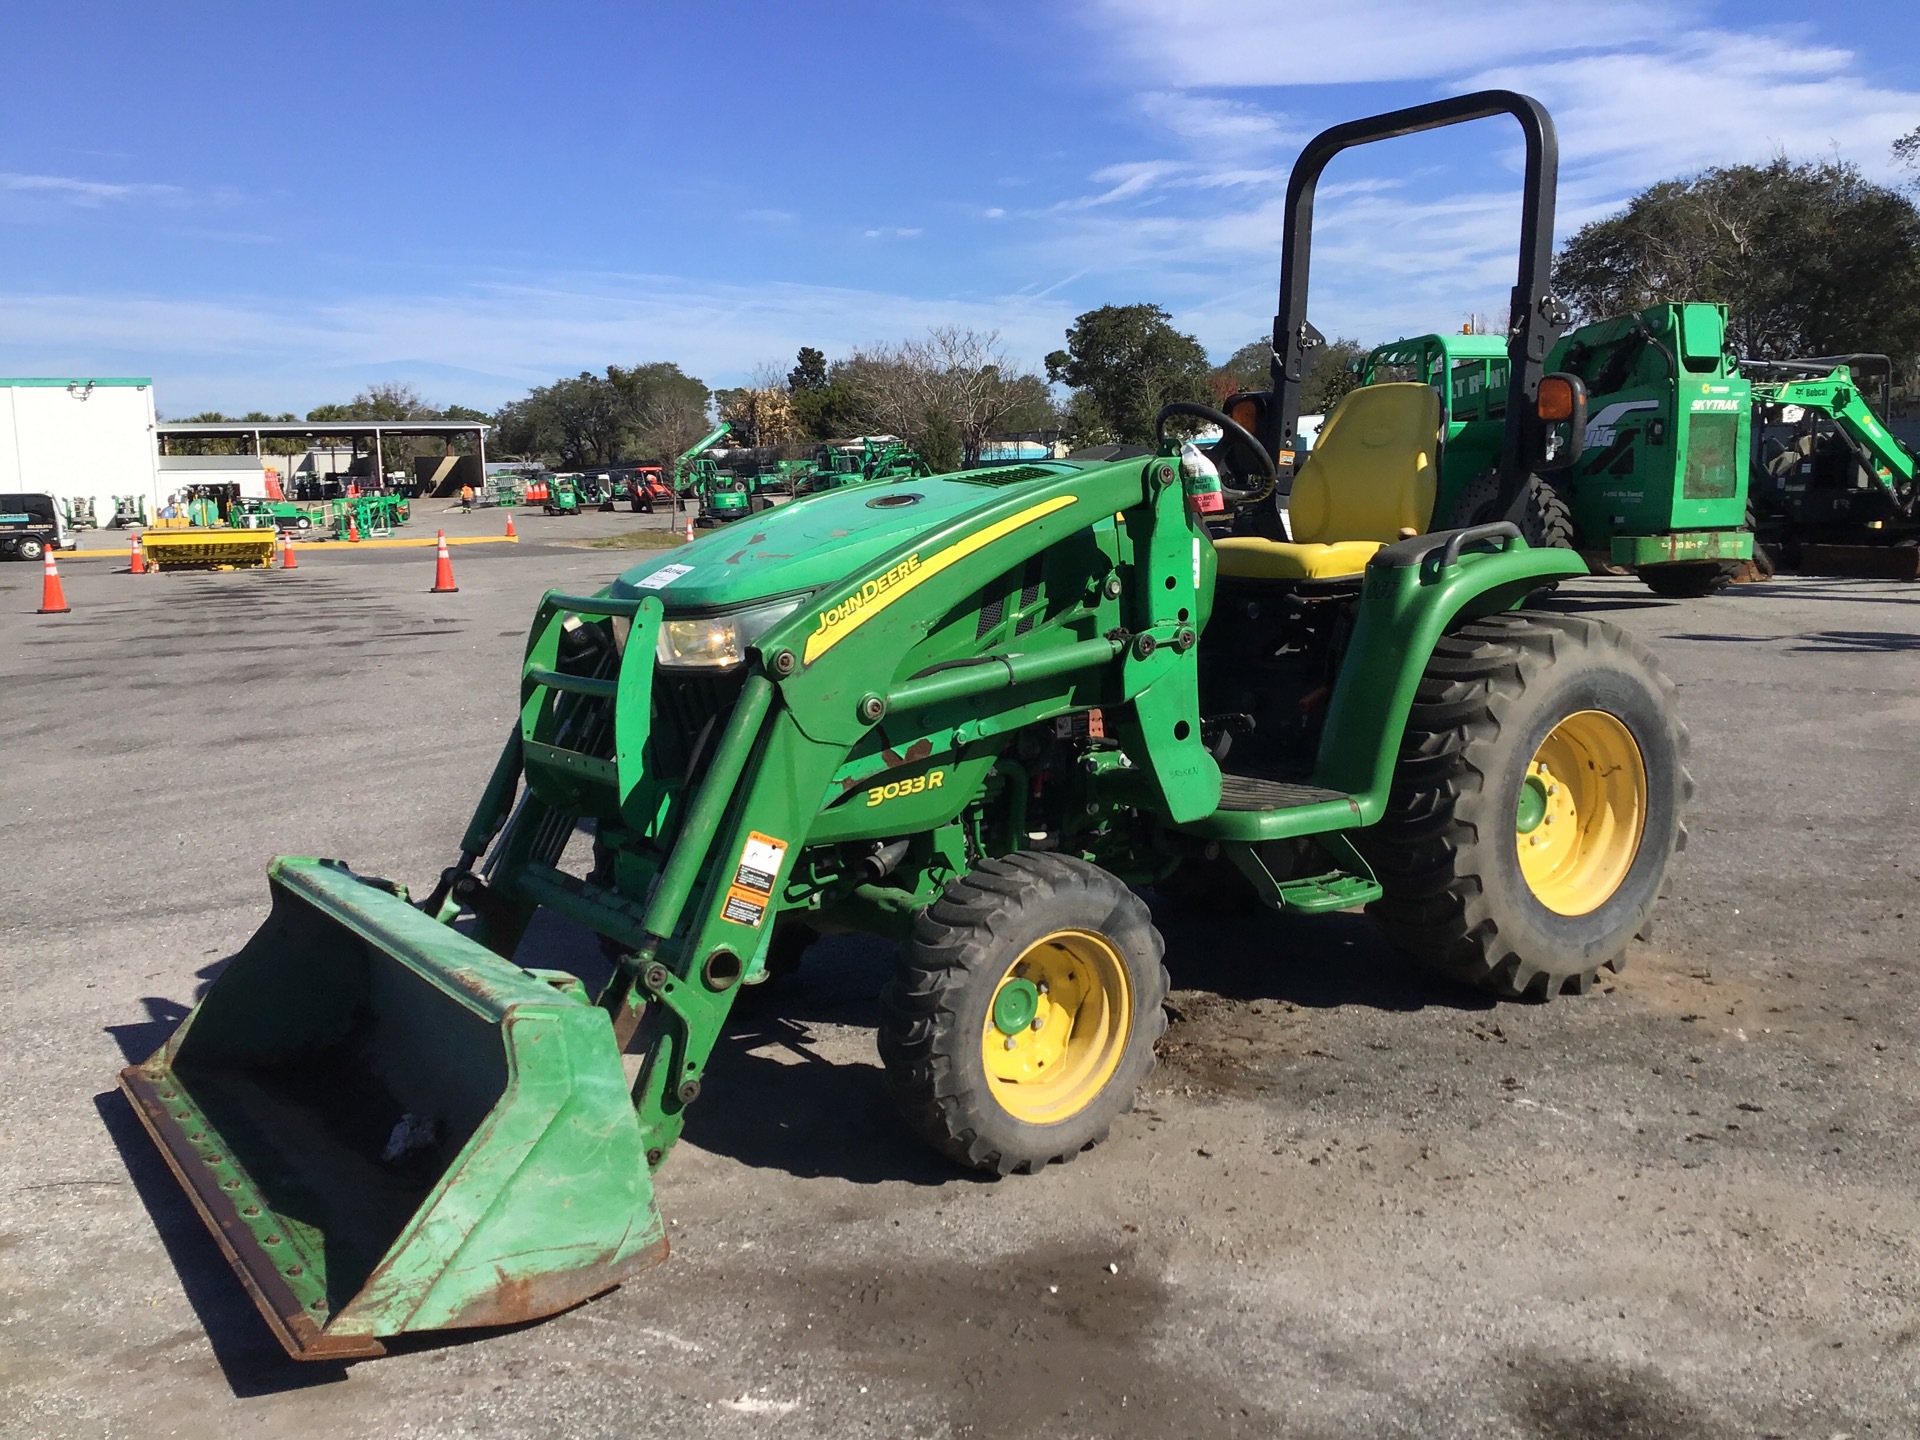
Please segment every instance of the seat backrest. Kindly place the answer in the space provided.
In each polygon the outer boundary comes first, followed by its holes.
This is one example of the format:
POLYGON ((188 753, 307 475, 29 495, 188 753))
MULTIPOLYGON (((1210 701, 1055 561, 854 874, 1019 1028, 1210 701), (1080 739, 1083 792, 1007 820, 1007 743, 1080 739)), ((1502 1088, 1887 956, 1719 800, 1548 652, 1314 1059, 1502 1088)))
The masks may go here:
POLYGON ((1425 384, 1406 382, 1362 386, 1339 400, 1325 420, 1313 448, 1295 480, 1288 513, 1294 540, 1308 544, 1363 540, 1392 543, 1403 528, 1425 533, 1431 521, 1435 498, 1441 409, 1437 392, 1425 384))

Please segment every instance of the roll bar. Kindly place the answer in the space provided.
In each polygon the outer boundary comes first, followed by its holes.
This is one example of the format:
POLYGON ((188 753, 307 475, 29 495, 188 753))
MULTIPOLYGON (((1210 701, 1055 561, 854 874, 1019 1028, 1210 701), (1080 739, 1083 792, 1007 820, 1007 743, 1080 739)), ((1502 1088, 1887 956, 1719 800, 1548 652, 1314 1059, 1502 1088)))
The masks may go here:
MULTIPOLYGON (((1332 126, 1309 141, 1294 164, 1288 186, 1280 288, 1272 342, 1272 402, 1267 409, 1268 433, 1260 437, 1273 455, 1290 446, 1299 416, 1300 397, 1310 351, 1324 340, 1306 321, 1315 189, 1326 166, 1338 153, 1356 146, 1504 114, 1518 121, 1526 143, 1518 272, 1511 299, 1508 339, 1510 379, 1499 468, 1503 514, 1517 497, 1528 473, 1528 431, 1547 353, 1568 322, 1567 311, 1549 295, 1558 161, 1557 135, 1551 118, 1540 102, 1511 90, 1486 90, 1332 126)), ((1291 473, 1283 475, 1283 494, 1291 488, 1291 473)))

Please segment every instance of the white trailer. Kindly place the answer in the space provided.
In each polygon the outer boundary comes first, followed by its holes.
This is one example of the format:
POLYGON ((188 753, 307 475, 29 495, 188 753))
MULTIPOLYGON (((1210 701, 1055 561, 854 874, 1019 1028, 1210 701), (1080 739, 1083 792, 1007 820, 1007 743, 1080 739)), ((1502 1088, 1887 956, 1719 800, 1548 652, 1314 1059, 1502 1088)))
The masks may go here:
POLYGON ((156 416, 152 381, 147 378, 0 378, 0 492, 53 495, 58 502, 90 502, 99 523, 105 526, 113 516, 115 496, 139 496, 152 516, 161 502, 155 433, 156 416))

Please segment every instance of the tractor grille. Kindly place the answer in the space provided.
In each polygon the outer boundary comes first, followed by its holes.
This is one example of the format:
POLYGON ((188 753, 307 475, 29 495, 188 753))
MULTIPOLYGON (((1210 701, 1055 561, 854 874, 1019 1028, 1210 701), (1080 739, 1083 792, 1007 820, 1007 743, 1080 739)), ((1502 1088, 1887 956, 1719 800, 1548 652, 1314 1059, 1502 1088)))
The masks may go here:
POLYGON ((703 762, 710 757, 745 684, 746 666, 740 666, 728 671, 711 674, 682 672, 661 667, 655 669, 653 691, 653 734, 668 763, 681 770, 697 757, 703 762))

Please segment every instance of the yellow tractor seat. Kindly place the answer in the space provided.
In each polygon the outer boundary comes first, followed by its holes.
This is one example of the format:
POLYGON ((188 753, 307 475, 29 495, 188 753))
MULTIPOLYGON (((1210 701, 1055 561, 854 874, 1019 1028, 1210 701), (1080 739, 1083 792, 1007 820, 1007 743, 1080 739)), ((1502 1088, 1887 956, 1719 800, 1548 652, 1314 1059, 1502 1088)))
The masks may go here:
POLYGON ((1324 580, 1359 574, 1377 549, 1400 538, 1402 530, 1424 533, 1430 524, 1435 498, 1440 421, 1439 395, 1428 385, 1409 382, 1365 386, 1351 392, 1335 404, 1296 479, 1289 505, 1293 543, 1238 536, 1215 542, 1220 576, 1277 580, 1324 580))

